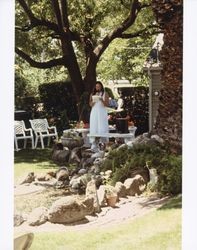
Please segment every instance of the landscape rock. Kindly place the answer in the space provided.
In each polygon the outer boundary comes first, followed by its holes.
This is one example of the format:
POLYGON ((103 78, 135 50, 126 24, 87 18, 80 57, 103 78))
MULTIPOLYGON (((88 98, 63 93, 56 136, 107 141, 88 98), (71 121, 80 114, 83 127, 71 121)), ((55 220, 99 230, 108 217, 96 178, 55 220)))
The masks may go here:
POLYGON ((29 172, 31 173, 27 173, 29 174, 20 181, 20 185, 27 183, 32 183, 35 179, 35 177, 34 172, 29 172))
POLYGON ((48 212, 48 220, 53 223, 70 223, 74 222, 79 221, 85 218, 86 215, 91 214, 93 213, 94 209, 93 202, 94 204, 94 199, 92 198, 87 198, 84 200, 80 200, 79 198, 71 196, 66 196, 68 197, 63 197, 54 202, 48 212))
POLYGON ((125 185, 121 182, 117 182, 116 181, 115 188, 117 191, 118 197, 126 197, 127 193, 125 185))
POLYGON ((56 164, 61 165, 62 165, 68 162, 69 158, 70 150, 68 148, 64 147, 63 147, 62 143, 57 143, 53 146, 52 155, 52 159, 56 164))
POLYGON ((99 203, 98 197, 97 193, 96 184, 95 180, 92 180, 87 183, 86 192, 86 197, 91 198, 95 199, 94 200, 94 205, 93 203, 94 209, 95 214, 96 212, 100 212, 101 210, 99 203))
POLYGON ((66 166, 61 166, 56 173, 56 177, 57 181, 64 181, 69 179, 69 173, 68 168, 64 167, 66 166))
POLYGON ((14 226, 18 226, 22 224, 25 220, 23 216, 22 217, 21 213, 15 212, 14 217, 14 226))
POLYGON ((105 206, 106 197, 105 196, 105 186, 104 185, 100 185, 99 189, 97 191, 98 198, 99 204, 101 207, 105 206))
POLYGON ((137 194, 138 195, 142 194, 142 192, 145 187, 145 182, 142 176, 141 175, 137 175, 133 178, 129 178, 125 180, 124 185, 126 187, 126 191, 127 195, 134 196, 137 194))
POLYGON ((34 209, 29 215, 27 219, 27 223, 32 226, 37 226, 43 224, 47 221, 48 217, 47 218, 48 210, 46 207, 38 207, 34 209))

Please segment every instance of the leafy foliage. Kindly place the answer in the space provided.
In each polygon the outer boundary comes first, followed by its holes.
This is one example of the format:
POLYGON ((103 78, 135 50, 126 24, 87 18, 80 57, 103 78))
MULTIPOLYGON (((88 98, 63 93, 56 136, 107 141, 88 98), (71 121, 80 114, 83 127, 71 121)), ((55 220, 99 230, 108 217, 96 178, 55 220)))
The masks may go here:
POLYGON ((167 145, 163 146, 150 145, 146 144, 138 144, 130 148, 125 147, 113 150, 109 154, 104 162, 102 166, 102 170, 105 171, 109 169, 113 170, 112 182, 115 184, 118 181, 124 182, 125 179, 132 177, 133 173, 138 172, 143 172, 145 168, 149 167, 150 168, 154 168, 157 170, 158 178, 158 182, 156 186, 156 191, 160 192, 163 194, 177 194, 181 192, 182 184, 182 159, 180 155, 173 155, 168 149, 167 145))
POLYGON ((18 65, 15 65, 15 93, 14 91, 15 97, 15 109, 22 109, 27 110, 33 108, 31 107, 27 107, 32 104, 29 104, 26 100, 30 97, 35 96, 35 92, 33 87, 31 85, 27 80, 24 74, 23 68, 18 65))
POLYGON ((131 81, 135 85, 148 85, 148 80, 147 76, 143 73, 143 65, 151 49, 153 42, 154 37, 148 38, 144 42, 144 38, 137 38, 130 40, 115 39, 110 45, 108 49, 102 56, 101 60, 99 61, 97 71, 100 78, 106 81, 110 79, 111 80, 123 79, 125 78, 131 81))
MULTIPOLYGON (((70 24, 70 28, 73 33, 90 39, 93 48, 99 45, 104 37, 112 32, 116 27, 120 26, 129 14, 132 0, 115 2, 117 1, 103 0, 97 1, 93 0, 89 1, 80 1, 74 0, 72 1, 67 1, 68 7, 68 19, 70 24)), ((99 78, 107 80, 125 78, 138 82, 139 84, 147 82, 142 71, 142 65, 151 46, 153 38, 149 34, 150 30, 148 28, 142 37, 128 40, 117 39, 112 42, 109 47, 99 60, 99 62, 97 74, 99 78)), ((28 30, 29 21, 27 16, 18 2, 16 0, 16 47, 21 48, 35 60, 42 62, 62 56, 62 50, 60 40, 57 33, 43 26, 38 26, 28 30)), ((61 81, 69 78, 67 69, 62 69, 65 65, 62 67, 56 67, 50 70, 32 69, 26 66, 24 68, 24 72, 25 79, 29 81, 32 86, 37 86, 44 82, 61 81)), ((46 0, 37 1, 29 0, 27 2, 30 9, 36 18, 56 23, 52 1, 46 0)), ((144 8, 139 14, 134 25, 127 30, 127 33, 134 32, 144 29, 153 23, 154 18, 152 13, 151 8, 144 8)), ((74 38, 73 45, 82 76, 83 78, 87 73, 86 69, 87 63, 87 56, 83 42, 74 38)), ((150 4, 150 0, 141 0, 140 4, 150 4)), ((20 65, 24 63, 20 61, 20 65)))
POLYGON ((48 83, 40 85, 39 89, 40 93, 40 98, 43 103, 45 112, 44 116, 53 120, 55 125, 57 126, 58 131, 62 131, 61 132, 65 129, 69 127, 69 121, 76 120, 78 119, 76 103, 71 84, 70 82, 55 82, 53 83, 48 83))
MULTIPOLYGON (((15 74, 15 91, 19 91, 22 89, 18 90, 19 87, 17 82, 19 77, 24 79, 23 80, 28 86, 28 91, 25 96, 32 96, 30 95, 39 96, 39 89, 38 91, 39 86, 46 82, 51 83, 49 82, 64 81, 68 79, 68 75, 66 70, 64 67, 60 66, 48 69, 42 69, 34 68, 30 67, 27 63, 22 60, 17 56, 16 55, 16 59, 15 63, 16 67, 15 74)), ((23 92, 20 96, 21 96, 25 95, 24 94, 23 92)))
POLYGON ((159 181, 157 185, 157 188, 163 193, 177 194, 181 192, 182 180, 182 169, 181 156, 167 155, 161 159, 158 169, 159 181))

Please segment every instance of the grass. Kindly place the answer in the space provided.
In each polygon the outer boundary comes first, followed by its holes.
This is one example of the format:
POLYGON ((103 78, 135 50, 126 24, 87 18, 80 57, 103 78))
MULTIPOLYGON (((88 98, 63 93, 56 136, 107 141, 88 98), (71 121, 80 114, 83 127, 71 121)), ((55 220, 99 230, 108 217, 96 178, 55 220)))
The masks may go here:
MULTIPOLYGON (((52 232, 34 233, 34 239, 30 250, 112 250, 177 250, 181 250, 181 197, 175 197, 161 208, 142 217, 116 226, 105 228, 101 228, 79 231, 67 230, 63 232, 52 232)), ((45 148, 47 149, 23 150, 15 153, 15 167, 14 176, 16 180, 29 173, 29 172, 40 173, 44 173, 48 171, 52 171, 57 169, 57 165, 51 161, 51 149, 45 148)), ((15 206, 19 211, 26 212, 30 212, 34 207, 43 206, 49 207, 53 201, 63 194, 61 190, 57 190, 56 192, 51 192, 47 190, 40 194, 32 194, 28 200, 27 196, 21 197, 15 197, 15 206)))
POLYGON ((14 204, 15 210, 19 212, 28 214, 29 213, 35 208, 42 206, 47 207, 45 208, 50 208, 53 202, 55 202, 58 198, 59 200, 62 196, 66 196, 70 194, 69 192, 65 190, 59 189, 54 190, 53 188, 47 188, 47 189, 43 191, 40 193, 32 193, 31 195, 27 195, 15 196, 14 199, 14 204))
MULTIPOLYGON (((55 171, 59 168, 55 165, 51 159, 51 155, 52 153, 50 148, 46 148, 44 149, 33 149, 35 150, 29 149, 21 150, 15 153, 14 175, 15 183, 17 183, 25 177, 26 177, 28 173, 33 172, 36 176, 36 174, 45 173, 49 171, 55 171)), ((35 208, 40 206, 44 206, 49 207, 57 199, 61 197, 61 196, 66 193, 61 190, 56 190, 48 188, 48 189, 41 193, 36 193, 29 196, 18 196, 14 197, 14 205, 16 210, 25 213, 29 213, 35 208)))
POLYGON ((52 162, 51 157, 52 153, 50 148, 47 148, 43 149, 36 149, 32 150, 32 149, 21 150, 17 152, 15 152, 14 169, 14 178, 16 183, 21 177, 26 176, 29 172, 33 172, 37 174, 40 173, 45 173, 52 170, 57 170, 57 165, 52 162))
POLYGON ((78 231, 66 230, 65 232, 47 233, 36 233, 30 250, 103 250, 154 250, 181 250, 181 208, 178 207, 181 202, 181 198, 179 197, 174 200, 173 198, 167 205, 142 217, 120 225, 107 228, 100 228, 83 231, 78 231))

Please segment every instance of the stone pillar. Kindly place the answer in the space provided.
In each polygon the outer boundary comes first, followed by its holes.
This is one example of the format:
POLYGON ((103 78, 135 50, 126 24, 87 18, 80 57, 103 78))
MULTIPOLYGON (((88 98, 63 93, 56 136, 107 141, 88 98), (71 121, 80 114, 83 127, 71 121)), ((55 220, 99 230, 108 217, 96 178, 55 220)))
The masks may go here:
POLYGON ((149 130, 150 132, 153 128, 156 121, 156 118, 158 110, 159 102, 159 98, 161 86, 161 67, 157 65, 158 66, 153 66, 153 65, 149 67, 144 67, 144 71, 147 72, 150 78, 149 87, 149 130))

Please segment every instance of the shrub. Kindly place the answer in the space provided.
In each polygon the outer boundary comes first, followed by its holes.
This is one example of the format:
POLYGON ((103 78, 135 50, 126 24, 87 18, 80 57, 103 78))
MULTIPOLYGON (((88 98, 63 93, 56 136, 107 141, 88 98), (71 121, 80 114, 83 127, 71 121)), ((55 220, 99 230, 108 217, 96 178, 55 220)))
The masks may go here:
POLYGON ((78 120, 78 114, 77 109, 76 102, 71 84, 71 82, 52 82, 54 83, 49 83, 43 84, 39 86, 40 97, 41 101, 44 105, 45 117, 49 118, 53 118, 54 124, 55 125, 56 125, 59 132, 69 127, 69 121, 76 120, 78 120))
POLYGON ((32 87, 26 80, 21 72, 18 72, 16 69, 15 76, 15 89, 14 93, 15 97, 15 109, 18 110, 24 110, 30 113, 31 115, 32 118, 36 112, 36 105, 39 101, 39 99, 36 92, 32 87))
POLYGON ((124 165, 126 162, 129 156, 128 157, 129 152, 128 148, 124 147, 125 148, 115 149, 109 152, 108 156, 104 162, 103 162, 101 167, 103 171, 110 170, 112 170, 114 173, 117 169, 121 168, 121 165, 124 165))
POLYGON ((158 177, 157 189, 162 193, 166 194, 167 193, 175 195, 181 193, 182 189, 182 160, 181 156, 169 155, 165 155, 161 160, 159 166, 157 167, 158 177))
POLYGON ((110 169, 113 171, 112 180, 113 185, 118 181, 124 182, 125 179, 132 177, 137 173, 140 173, 144 178, 148 178, 146 181, 149 181, 149 177, 147 163, 149 168, 154 168, 157 170, 158 178, 158 182, 156 186, 154 191, 157 191, 163 194, 179 194, 182 190, 182 159, 180 155, 172 155, 166 146, 162 146, 139 144, 129 148, 125 147, 121 149, 116 149, 111 151, 106 159, 103 163, 101 167, 103 171, 110 169))

